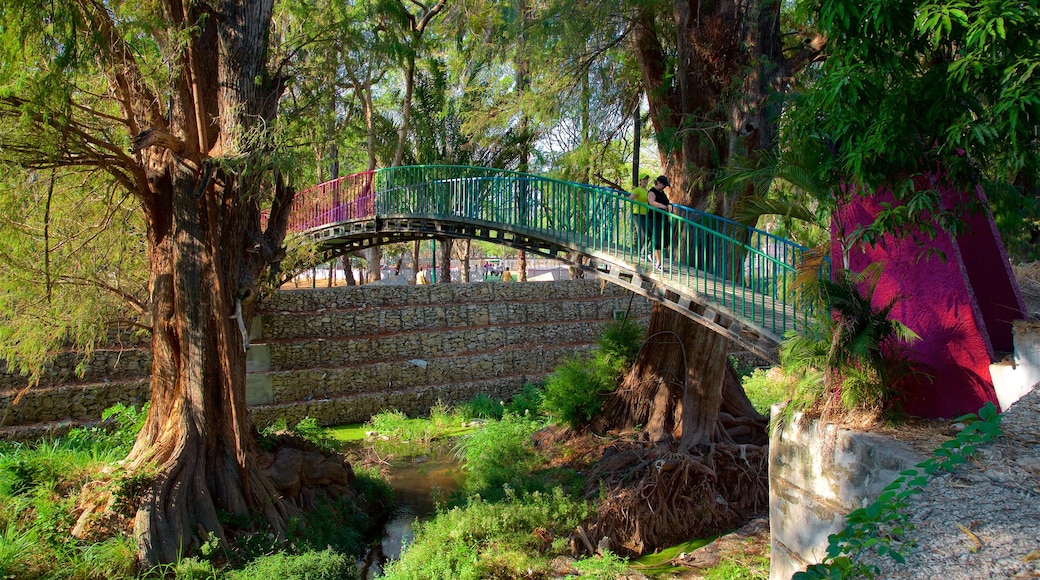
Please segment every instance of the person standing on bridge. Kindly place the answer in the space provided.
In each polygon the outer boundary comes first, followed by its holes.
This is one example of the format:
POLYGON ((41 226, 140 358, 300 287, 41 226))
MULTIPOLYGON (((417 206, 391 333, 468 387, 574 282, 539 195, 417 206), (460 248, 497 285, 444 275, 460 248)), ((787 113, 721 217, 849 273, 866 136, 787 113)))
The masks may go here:
POLYGON ((653 249, 655 268, 658 272, 662 271, 662 250, 670 245, 670 222, 668 214, 671 208, 670 200, 664 190, 671 186, 667 176, 661 175, 655 181, 653 186, 648 191, 647 203, 658 211, 650 211, 650 222, 653 239, 653 249))
POLYGON ((636 257, 645 255, 653 261, 653 256, 651 252, 653 242, 650 234, 648 208, 644 204, 648 204, 648 193, 647 188, 650 177, 648 173, 642 172, 639 177, 638 185, 634 187, 628 197, 636 203, 632 203, 632 214, 635 230, 635 239, 634 244, 636 257))

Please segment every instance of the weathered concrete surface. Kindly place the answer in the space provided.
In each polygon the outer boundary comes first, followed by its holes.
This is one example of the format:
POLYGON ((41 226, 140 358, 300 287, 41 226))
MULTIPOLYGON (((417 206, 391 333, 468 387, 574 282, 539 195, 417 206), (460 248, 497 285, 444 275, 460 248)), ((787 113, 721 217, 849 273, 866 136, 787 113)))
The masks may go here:
POLYGON ((1040 382, 1040 320, 1018 320, 1013 323, 1014 344, 1015 348, 1014 353, 998 363, 991 365, 990 371, 1001 409, 1007 409, 1032 390, 1034 385, 1040 382))
MULTIPOLYGON (((826 555, 828 536, 844 528, 846 514, 872 502, 899 473, 927 459, 907 444, 884 437, 825 424, 795 414, 794 419, 774 430, 771 438, 769 467, 771 548, 770 580, 788 580, 794 573, 822 560, 826 555)), ((773 417, 778 416, 780 409, 774 406, 773 417)))

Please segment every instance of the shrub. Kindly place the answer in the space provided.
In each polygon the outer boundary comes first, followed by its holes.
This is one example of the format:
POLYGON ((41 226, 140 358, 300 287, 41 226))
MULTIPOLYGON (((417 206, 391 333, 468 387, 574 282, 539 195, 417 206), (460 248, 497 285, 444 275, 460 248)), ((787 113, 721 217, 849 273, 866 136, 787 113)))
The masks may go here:
POLYGON ((427 444, 434 436, 431 422, 410 420, 403 412, 394 409, 381 412, 373 416, 368 423, 380 435, 404 442, 410 442, 418 444, 427 444))
POLYGON ((528 382, 524 384, 521 390, 505 405, 506 409, 513 414, 534 417, 542 415, 542 405, 544 394, 544 390, 542 385, 528 382))
POLYGON ((644 332, 642 327, 631 319, 627 319, 613 321, 606 326, 603 336, 597 342, 600 350, 619 362, 622 367, 626 368, 633 363, 644 342, 644 332))
POLYGON ((758 412, 768 416, 772 405, 790 399, 795 386, 794 381, 781 371, 777 369, 756 369, 742 379, 744 390, 750 401, 758 412))
POLYGON ((504 406, 484 393, 479 393, 469 402, 463 406, 463 414, 471 418, 490 419, 498 420, 502 418, 504 411, 504 406))
POLYGON ((622 369, 617 365, 617 360, 608 353, 598 351, 590 357, 577 355, 568 358, 547 378, 542 407, 545 412, 559 422, 565 423, 576 429, 580 428, 599 412, 604 396, 615 389, 622 369))
POLYGON ((397 561, 391 563, 385 571, 384 578, 390 580, 478 580, 489 578, 548 577, 548 559, 567 550, 566 539, 574 528, 592 514, 592 507, 583 500, 568 496, 559 488, 547 493, 516 494, 508 492, 504 502, 492 503, 479 497, 462 506, 440 513, 433 519, 416 525, 414 541, 397 561))
POLYGON ((318 424, 316 419, 306 416, 293 426, 289 426, 284 418, 280 418, 263 429, 260 434, 260 446, 265 449, 271 449, 275 447, 280 436, 286 435, 295 436, 306 440, 313 444, 317 449, 325 453, 333 453, 338 451, 340 444, 329 429, 318 424))
POLYGON ((489 497, 500 496, 504 485, 523 488, 533 467, 538 463, 538 457, 529 441, 531 436, 542 424, 528 417, 506 413, 500 421, 489 421, 485 427, 462 436, 456 448, 456 454, 462 458, 468 476, 464 485, 466 490, 489 497))

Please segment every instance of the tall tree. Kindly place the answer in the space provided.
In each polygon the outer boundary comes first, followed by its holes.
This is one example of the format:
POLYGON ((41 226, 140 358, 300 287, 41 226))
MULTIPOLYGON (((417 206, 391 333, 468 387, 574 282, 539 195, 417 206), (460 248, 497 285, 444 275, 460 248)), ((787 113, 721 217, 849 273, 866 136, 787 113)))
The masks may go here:
MULTIPOLYGON (((718 184, 723 166, 738 155, 750 160, 775 150, 782 90, 790 83, 793 72, 818 55, 823 39, 812 36, 785 53, 781 37, 781 3, 755 0, 721 1, 704 3, 674 2, 635 3, 632 7, 630 50, 639 65, 663 166, 672 183, 669 193, 671 202, 708 210, 728 218, 737 199, 752 194, 751 188, 728 192, 718 184)), ((667 309, 654 308, 654 324, 670 328, 678 338, 673 347, 645 349, 625 384, 647 384, 639 368, 666 369, 681 352, 715 352, 714 358, 699 361, 688 373, 703 376, 704 391, 679 403, 683 410, 692 405, 709 410, 717 407, 728 363, 725 340, 716 334, 703 332, 696 324, 667 309), (671 318, 667 324, 658 318, 671 318)), ((678 419, 673 426, 682 449, 719 440, 719 431, 710 419, 689 423, 678 419)), ((629 395, 629 406, 649 393, 623 389, 629 395)), ((664 416, 677 412, 664 410, 664 416)))
MULTIPOLYGON (((764 0, 690 2, 682 0, 585 2, 588 20, 598 22, 596 39, 578 59, 585 62, 621 50, 638 68, 641 87, 645 92, 662 166, 671 183, 670 201, 728 216, 737 201, 752 189, 729 191, 719 186, 722 168, 738 156, 752 160, 775 149, 782 93, 790 83, 793 72, 817 56, 823 39, 811 36, 785 48, 781 33, 781 3, 764 0)), ((680 536, 724 530, 763 505, 765 453, 762 448, 748 448, 748 452, 732 453, 732 443, 763 443, 764 422, 747 401, 727 357, 730 346, 725 338, 663 306, 653 306, 648 340, 619 390, 606 401, 598 428, 643 428, 653 445, 605 458, 597 468, 601 481, 617 487, 591 528, 597 537, 604 536, 635 554, 680 536), (698 480, 697 490, 684 483, 694 473, 715 474, 698 480), (669 464, 668 474, 648 466, 669 464), (748 464, 745 476, 736 476, 741 464, 748 464), (726 499, 725 507, 714 504, 717 497, 726 499), (633 485, 641 488, 635 492, 624 490, 633 485)))
POLYGON ((61 1, 12 0, 1 9, 0 112, 5 127, 0 156, 25 170, 29 180, 46 168, 68 184, 71 176, 87 171, 111 191, 123 190, 137 203, 148 260, 148 303, 142 321, 150 326, 153 358, 151 406, 144 426, 124 465, 128 473, 150 482, 133 524, 142 561, 149 563, 174 561, 212 536, 226 541, 222 514, 261 514, 274 534, 282 537, 301 506, 260 467, 256 433, 245 406, 245 366, 251 308, 266 267, 279 260, 292 192, 277 161, 274 133, 286 77, 278 46, 270 42, 274 0, 130 3, 98 0, 61 1), (261 220, 261 206, 270 209, 261 220))

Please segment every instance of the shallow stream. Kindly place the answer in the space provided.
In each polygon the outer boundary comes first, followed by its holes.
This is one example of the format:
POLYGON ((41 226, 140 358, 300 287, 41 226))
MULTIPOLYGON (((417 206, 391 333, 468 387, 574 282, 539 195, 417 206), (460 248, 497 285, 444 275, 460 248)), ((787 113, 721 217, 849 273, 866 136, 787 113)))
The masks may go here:
MULTIPOLYGON (((399 557, 405 545, 411 542, 414 536, 413 529, 416 522, 426 520, 435 514, 438 499, 444 499, 459 489, 465 478, 460 464, 453 454, 451 442, 436 442, 421 449, 409 449, 400 445, 395 446, 395 454, 386 467, 389 483, 393 489, 397 506, 393 515, 385 525, 382 539, 378 545, 374 544, 364 564, 366 579, 380 578, 386 563, 399 557)), ((343 451, 356 453, 372 443, 351 443, 344 446, 343 451)))

